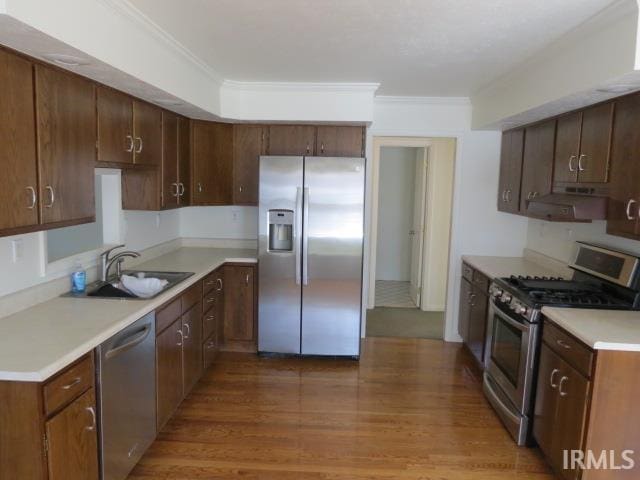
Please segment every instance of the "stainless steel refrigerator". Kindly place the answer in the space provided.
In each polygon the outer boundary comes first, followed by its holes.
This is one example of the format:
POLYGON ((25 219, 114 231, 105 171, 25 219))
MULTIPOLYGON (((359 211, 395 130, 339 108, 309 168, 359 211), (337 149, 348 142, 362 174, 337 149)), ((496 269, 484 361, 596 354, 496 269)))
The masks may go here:
POLYGON ((365 162, 364 158, 272 156, 262 156, 260 160, 259 213, 259 280, 258 347, 260 353, 271 353, 359 357, 360 350, 365 162))

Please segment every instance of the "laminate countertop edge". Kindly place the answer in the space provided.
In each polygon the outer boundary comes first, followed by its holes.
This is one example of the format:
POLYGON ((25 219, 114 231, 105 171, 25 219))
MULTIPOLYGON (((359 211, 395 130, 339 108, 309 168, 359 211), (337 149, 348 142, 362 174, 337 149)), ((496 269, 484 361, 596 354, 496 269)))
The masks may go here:
POLYGON ((43 382, 140 318, 155 310, 199 281, 211 272, 227 263, 258 263, 255 250, 220 248, 184 247, 137 265, 135 269, 155 271, 178 271, 193 272, 192 276, 154 299, 146 300, 108 299, 58 297, 0 319, 0 381, 43 382))

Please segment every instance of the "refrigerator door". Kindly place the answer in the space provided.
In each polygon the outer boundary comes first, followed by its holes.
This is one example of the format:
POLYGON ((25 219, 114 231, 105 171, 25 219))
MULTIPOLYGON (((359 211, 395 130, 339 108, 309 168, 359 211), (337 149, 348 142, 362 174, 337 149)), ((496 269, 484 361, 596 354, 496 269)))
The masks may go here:
POLYGON ((302 276, 303 280, 301 353, 309 355, 359 356, 362 284, 363 233, 365 167, 363 158, 305 157, 302 276))
POLYGON ((277 353, 300 354, 301 282, 301 243, 303 185, 303 157, 291 157, 261 156, 260 161, 260 180, 258 229, 259 263, 258 350, 265 353, 277 353))

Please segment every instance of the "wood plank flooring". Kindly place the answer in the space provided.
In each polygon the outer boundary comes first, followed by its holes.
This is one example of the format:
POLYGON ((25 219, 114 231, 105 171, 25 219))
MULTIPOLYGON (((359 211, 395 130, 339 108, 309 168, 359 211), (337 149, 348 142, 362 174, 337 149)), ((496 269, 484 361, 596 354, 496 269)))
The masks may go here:
POLYGON ((537 449, 517 448, 483 397, 479 378, 466 351, 457 345, 434 340, 390 338, 366 338, 360 362, 338 360, 263 358, 248 354, 224 353, 190 394, 133 471, 129 479, 190 479, 366 480, 385 479, 444 480, 553 479, 537 449))

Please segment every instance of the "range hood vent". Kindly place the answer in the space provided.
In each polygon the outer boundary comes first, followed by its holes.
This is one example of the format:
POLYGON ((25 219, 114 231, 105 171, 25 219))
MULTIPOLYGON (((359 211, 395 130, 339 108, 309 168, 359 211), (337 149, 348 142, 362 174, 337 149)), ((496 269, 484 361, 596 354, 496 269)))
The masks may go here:
POLYGON ((528 201, 527 212, 527 216, 551 221, 566 222, 590 222, 594 220, 606 220, 608 198, 604 196, 562 193, 552 193, 539 197, 535 197, 528 201))

